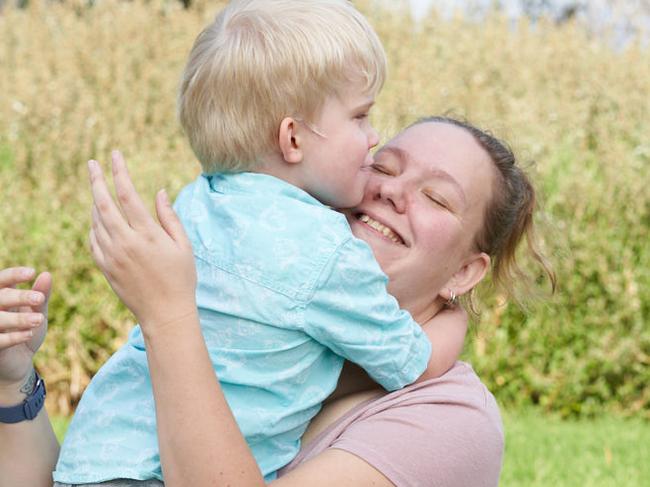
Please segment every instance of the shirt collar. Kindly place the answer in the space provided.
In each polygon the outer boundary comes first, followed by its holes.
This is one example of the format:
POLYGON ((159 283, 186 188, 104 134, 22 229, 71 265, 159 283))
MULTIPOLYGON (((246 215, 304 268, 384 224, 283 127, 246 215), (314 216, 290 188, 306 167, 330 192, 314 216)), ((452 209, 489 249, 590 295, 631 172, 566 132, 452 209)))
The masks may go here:
POLYGON ((247 172, 240 173, 203 173, 201 176, 207 180, 211 192, 221 193, 225 194, 230 193, 251 193, 257 196, 284 196, 296 199, 311 204, 321 206, 326 206, 315 198, 303 190, 289 183, 274 176, 261 173, 247 172))

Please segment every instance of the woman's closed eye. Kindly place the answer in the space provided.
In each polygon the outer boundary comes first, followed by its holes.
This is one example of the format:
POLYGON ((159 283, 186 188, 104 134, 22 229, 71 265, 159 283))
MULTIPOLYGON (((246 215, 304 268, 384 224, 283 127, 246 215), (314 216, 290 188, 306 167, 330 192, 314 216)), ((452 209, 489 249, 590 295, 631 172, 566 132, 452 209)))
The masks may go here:
POLYGON ((451 211, 451 207, 445 198, 435 193, 427 192, 423 192, 423 193, 428 200, 429 200, 438 206, 451 211))
POLYGON ((371 165, 372 169, 381 174, 392 176, 394 175, 394 173, 389 167, 382 164, 376 163, 375 163, 371 165))

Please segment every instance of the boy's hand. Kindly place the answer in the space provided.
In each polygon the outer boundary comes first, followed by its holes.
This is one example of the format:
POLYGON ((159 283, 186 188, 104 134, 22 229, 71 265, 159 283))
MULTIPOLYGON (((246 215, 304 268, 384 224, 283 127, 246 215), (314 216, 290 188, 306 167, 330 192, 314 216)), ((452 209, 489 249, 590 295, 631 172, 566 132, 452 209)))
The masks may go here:
POLYGON ((0 269, 0 401, 7 391, 17 392, 24 380, 31 373, 33 356, 43 342, 47 328, 47 307, 52 285, 52 279, 49 273, 42 273, 37 277, 31 290, 23 290, 15 289, 16 285, 31 281, 34 277, 35 273, 34 269, 23 267, 0 269))
POLYGON ((161 190, 156 197, 156 210, 160 224, 153 219, 134 188, 121 153, 114 151, 112 169, 118 204, 113 199, 108 190, 102 170, 96 160, 88 163, 94 204, 92 211, 92 228, 90 232, 90 244, 93 257, 116 293, 137 318, 146 334, 191 313, 196 313, 195 293, 196 283, 196 272, 190 243, 178 218, 172 208, 165 192, 161 190))

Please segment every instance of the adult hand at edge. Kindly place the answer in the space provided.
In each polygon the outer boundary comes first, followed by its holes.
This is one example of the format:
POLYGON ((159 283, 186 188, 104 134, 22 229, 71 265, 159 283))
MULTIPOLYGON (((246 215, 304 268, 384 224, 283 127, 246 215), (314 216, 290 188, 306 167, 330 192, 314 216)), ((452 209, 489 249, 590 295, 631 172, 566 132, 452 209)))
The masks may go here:
POLYGON ((31 371, 33 356, 43 342, 47 329, 47 308, 52 286, 52 276, 46 272, 41 273, 36 279, 30 291, 15 289, 16 285, 31 281, 34 277, 35 273, 34 269, 23 267, 15 267, 0 270, 0 388, 14 388, 18 384, 22 384, 31 371))
POLYGON ((92 213, 92 228, 90 232, 90 245, 94 259, 119 297, 133 313, 140 323, 145 334, 158 330, 188 314, 196 312, 195 292, 196 288, 196 271, 190 242, 163 189, 156 195, 156 211, 160 224, 151 216, 134 187, 123 158, 117 150, 112 153, 112 170, 117 198, 117 202, 111 197, 101 168, 96 161, 89 161, 88 166, 94 203, 92 213))

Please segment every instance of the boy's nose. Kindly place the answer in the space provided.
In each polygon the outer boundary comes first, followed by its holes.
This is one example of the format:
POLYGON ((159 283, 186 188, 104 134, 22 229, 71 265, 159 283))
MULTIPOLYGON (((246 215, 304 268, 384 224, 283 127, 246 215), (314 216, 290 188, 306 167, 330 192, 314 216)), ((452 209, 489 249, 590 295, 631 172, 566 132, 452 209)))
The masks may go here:
POLYGON ((372 148, 378 145, 379 141, 379 137, 378 132, 373 128, 375 127, 370 126, 368 130, 369 130, 368 135, 368 144, 369 148, 372 148))

